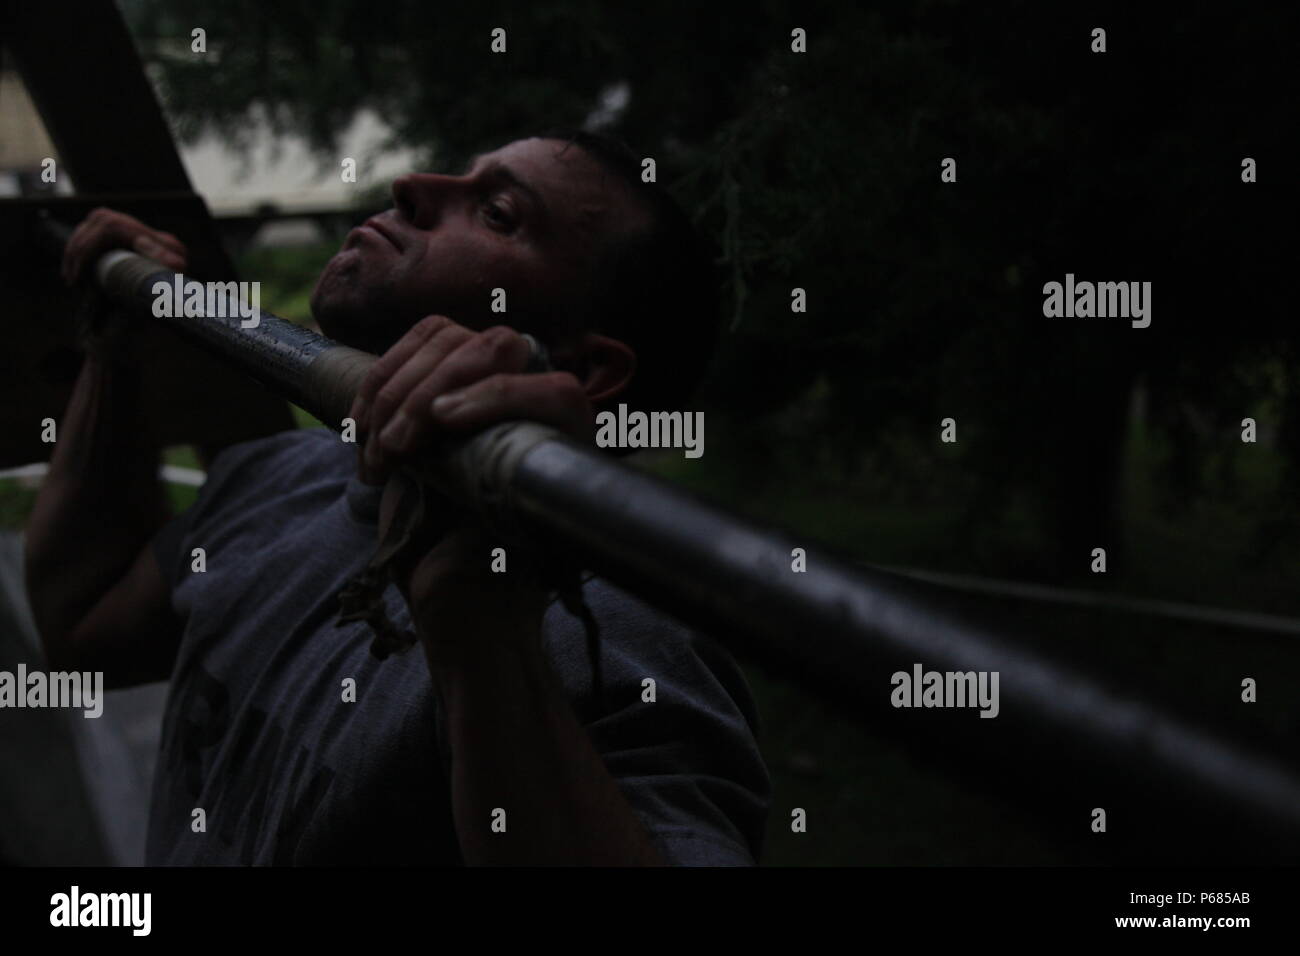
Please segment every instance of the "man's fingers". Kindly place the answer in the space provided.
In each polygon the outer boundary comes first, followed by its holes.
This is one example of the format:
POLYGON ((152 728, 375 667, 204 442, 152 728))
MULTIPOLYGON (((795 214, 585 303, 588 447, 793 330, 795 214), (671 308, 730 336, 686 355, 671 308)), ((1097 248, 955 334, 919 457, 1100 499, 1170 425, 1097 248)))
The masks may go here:
POLYGON ((407 454, 424 444, 421 438, 429 429, 420 427, 429 421, 431 403, 438 395, 464 387, 495 374, 523 372, 531 354, 530 347, 520 334, 506 327, 495 327, 478 334, 465 337, 450 352, 444 347, 449 343, 433 340, 399 371, 390 383, 394 397, 402 396, 401 404, 391 416, 382 419, 376 413, 373 423, 384 451, 394 454, 407 454), (438 353, 425 359, 430 347, 443 345, 438 353))
POLYGON ((380 485, 396 465, 427 444, 427 438, 437 432, 459 433, 470 432, 504 421, 522 419, 547 424, 576 437, 589 436, 592 426, 592 407, 580 383, 571 373, 558 371, 544 374, 496 374, 478 380, 468 386, 438 395, 430 403, 425 424, 407 450, 396 451, 377 434, 371 434, 365 443, 361 469, 362 481, 380 485))
POLYGON ((185 245, 178 237, 173 234, 159 230, 152 230, 150 235, 165 247, 178 254, 184 257, 188 257, 188 251, 185 245))
POLYGON ((435 424, 449 431, 471 431, 506 420, 523 419, 550 425, 572 436, 585 436, 592 427, 592 408, 580 383, 571 373, 560 371, 541 374, 497 374, 458 390, 440 395, 432 401, 431 408, 435 424))
POLYGON ((126 248, 154 259, 168 268, 183 272, 187 265, 188 249, 174 234, 152 229, 130 215, 99 207, 90 213, 74 232, 66 246, 62 264, 62 276, 69 285, 82 279, 86 271, 100 255, 114 248, 126 248))
POLYGON ((590 430, 590 405, 577 380, 566 372, 549 375, 522 375, 533 353, 529 343, 518 331, 501 325, 476 334, 440 316, 421 322, 373 366, 359 390, 351 413, 364 437, 360 451, 360 478, 379 484, 397 463, 428 446, 441 428, 469 429, 512 418, 541 420, 578 435, 590 430), (435 415, 436 399, 451 392, 457 400, 441 406, 449 413, 443 421, 435 415), (451 406, 462 400, 466 407, 451 415, 451 406))
POLYGON ((359 389, 350 414, 357 423, 358 432, 364 437, 359 447, 359 471, 362 481, 380 484, 390 469, 389 459, 380 446, 378 435, 402 404, 407 394, 438 362, 474 333, 442 316, 430 316, 416 325, 372 366, 359 389))
POLYGON ((473 342, 477 334, 453 323, 439 331, 421 346, 389 379, 375 397, 371 411, 371 428, 378 433, 410 407, 409 397, 415 391, 423 387, 423 383, 436 375, 443 362, 473 342))
POLYGON ((364 428, 369 419, 370 411, 379 393, 390 380, 428 340, 440 332, 455 324, 444 316, 430 315, 418 322, 396 343, 383 353, 370 368, 359 387, 349 414, 357 423, 358 428, 364 428))
POLYGON ((187 260, 182 256, 160 245, 142 237, 134 242, 134 251, 155 261, 172 271, 185 273, 187 266, 187 260))
POLYGON ((74 231, 65 249, 63 267, 64 279, 70 284, 80 279, 88 258, 104 245, 108 239, 108 231, 115 218, 122 215, 101 207, 92 211, 74 231))
POLYGON ((86 220, 75 229, 65 248, 62 271, 65 282, 71 284, 79 278, 86 251, 97 238, 101 230, 98 221, 92 218, 86 220))
POLYGON ((161 254, 172 253, 183 257, 187 257, 187 248, 177 237, 172 234, 156 230, 148 230, 142 233, 132 231, 127 229, 124 234, 133 236, 133 244, 136 251, 143 255, 156 256, 161 254))
POLYGON ((136 236, 132 244, 133 250, 141 255, 151 258, 169 268, 179 272, 184 272, 187 265, 187 249, 172 236, 168 242, 160 232, 136 236))

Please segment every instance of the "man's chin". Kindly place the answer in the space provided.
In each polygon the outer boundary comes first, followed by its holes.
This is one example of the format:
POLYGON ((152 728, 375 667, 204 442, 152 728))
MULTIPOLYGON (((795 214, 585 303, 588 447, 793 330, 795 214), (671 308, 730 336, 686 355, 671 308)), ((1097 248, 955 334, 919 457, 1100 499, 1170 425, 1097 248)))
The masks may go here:
POLYGON ((310 298, 310 307, 313 316, 323 333, 336 341, 357 347, 356 341, 364 328, 364 315, 375 312, 363 300, 357 259, 346 250, 342 250, 330 259, 318 279, 310 298))
POLYGON ((322 333, 329 338, 341 344, 378 354, 382 349, 380 338, 368 326, 364 315, 352 312, 319 307, 313 304, 313 315, 322 333))
POLYGON ((380 355, 404 335, 425 312, 413 317, 398 309, 393 301, 387 274, 364 269, 365 259, 355 248, 344 247, 329 260, 318 279, 310 299, 312 315, 324 334, 342 344, 380 355))
POLYGON ((409 323, 403 328, 382 304, 346 296, 333 295, 329 289, 322 290, 319 285, 311 300, 312 313, 322 333, 338 343, 376 354, 381 354, 409 328, 409 323))

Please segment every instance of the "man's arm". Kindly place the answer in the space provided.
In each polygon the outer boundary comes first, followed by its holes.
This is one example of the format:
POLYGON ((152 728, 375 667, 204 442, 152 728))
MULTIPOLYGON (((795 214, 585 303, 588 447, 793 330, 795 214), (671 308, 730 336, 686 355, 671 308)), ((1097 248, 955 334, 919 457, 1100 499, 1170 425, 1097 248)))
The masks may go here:
POLYGON ((611 775, 573 710, 543 651, 540 628, 548 597, 526 572, 494 575, 488 568, 492 542, 472 531, 463 531, 418 573, 439 583, 423 589, 422 603, 412 602, 412 612, 443 705, 451 754, 451 797, 458 839, 466 861, 472 864, 655 865, 665 862, 611 775))
MULTIPOLYGON (((140 376, 127 351, 92 350, 85 358, 63 419, 59 422, 54 453, 26 529, 26 575, 28 596, 51 668, 103 670, 112 686, 165 677, 173 660, 178 626, 171 613, 168 590, 148 543, 170 514, 157 474, 159 455, 142 428, 145 410, 140 407, 140 376)), ((158 244, 169 243, 169 252, 159 257, 183 268, 183 245, 167 234, 159 233, 122 214, 97 209, 74 233, 64 257, 64 275, 70 281, 80 281, 99 253, 118 246, 153 252, 158 244)))
MULTIPOLYGON (((445 709, 451 754, 453 813, 462 853, 469 864, 562 864, 639 865, 663 863, 648 833, 593 746, 544 658, 540 637, 546 592, 533 573, 515 561, 508 575, 490 572, 491 542, 475 529, 461 528, 447 534, 399 576, 445 709)), ((430 317, 418 324, 375 364, 362 386, 351 413, 365 437, 358 466, 364 479, 379 484, 399 464, 422 451, 435 435, 478 430, 494 422, 522 418, 545 422, 590 441, 594 415, 580 382, 568 373, 522 375, 531 351, 520 335, 503 327, 475 333, 442 317, 430 317), (460 400, 435 406, 432 399, 450 394, 460 400)), ((381 539, 392 511, 394 484, 390 484, 381 513, 381 539)))

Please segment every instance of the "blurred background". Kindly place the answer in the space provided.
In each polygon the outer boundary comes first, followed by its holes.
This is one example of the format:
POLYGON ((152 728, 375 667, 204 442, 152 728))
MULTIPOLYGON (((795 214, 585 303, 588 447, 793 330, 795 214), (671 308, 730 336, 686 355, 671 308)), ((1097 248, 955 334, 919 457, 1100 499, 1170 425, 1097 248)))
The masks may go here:
MULTIPOLYGON (((1295 761, 1300 596, 1293 585, 1300 562, 1300 414, 1290 257, 1293 210, 1282 138, 1293 113, 1294 38, 1267 5, 1195 6, 1144 14, 1122 4, 964 4, 934 0, 617 5, 569 0, 450 5, 390 0, 293 2, 126 0, 118 4, 196 191, 204 198, 241 278, 261 280, 263 308, 307 325, 314 278, 352 225, 387 204, 388 182, 403 171, 453 169, 470 154, 558 124, 615 132, 643 156, 717 244, 726 331, 705 395, 707 455, 650 457, 643 465, 743 513, 800 533, 859 563, 924 577, 951 602, 1002 622, 1008 634, 1252 747, 1295 761), (1070 272, 1081 280, 1152 281, 1152 324, 1043 318, 1041 286, 1070 272), (1260 679, 1260 704, 1242 707, 1240 678, 1260 679), (507 28, 508 56, 488 55, 489 30, 507 28), (357 184, 340 182, 341 158, 357 159, 357 184), (958 442, 939 442, 941 419, 956 419, 958 442), (1092 28, 1107 29, 1107 53, 1090 52, 1092 28), (944 157, 957 159, 957 183, 939 182, 944 157), (1258 183, 1242 183, 1242 158, 1258 161, 1258 183), (807 312, 791 313, 791 288, 807 290, 807 312), (1107 549, 1107 573, 1090 572, 1094 547, 1107 549), (207 55, 191 53, 192 29, 206 30, 207 55), (807 53, 791 52, 792 28, 807 30, 807 53), (1242 442, 1242 419, 1257 422, 1257 441, 1242 442)), ((743 661, 761 707, 763 748, 777 785, 766 864, 1105 863, 1094 842, 1065 840, 1027 819, 1014 797, 832 709, 771 670, 743 661), (790 832, 789 808, 807 808, 808 832, 790 832)), ((12 68, 0 84, 0 196, 40 195, 40 159, 57 154, 12 68)), ((86 800, 105 859, 131 862, 140 820, 89 786, 86 800)), ((135 693, 117 737, 146 782, 161 688, 135 693)), ((7 530, 21 530, 38 476, 12 473, 0 482, 0 515, 7 530)), ((176 505, 189 503, 201 476, 193 449, 170 449, 176 505)), ((11 860, 44 862, 48 845, 19 844, 11 831, 0 847, 11 860)))

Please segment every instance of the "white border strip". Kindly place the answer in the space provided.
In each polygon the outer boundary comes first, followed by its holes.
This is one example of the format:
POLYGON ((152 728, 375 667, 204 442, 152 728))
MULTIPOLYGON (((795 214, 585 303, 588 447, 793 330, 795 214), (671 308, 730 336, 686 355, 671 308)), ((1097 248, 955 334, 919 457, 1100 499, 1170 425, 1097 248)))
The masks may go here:
MULTIPOLYGON (((176 484, 198 487, 202 485, 206 479, 206 473, 197 469, 172 465, 162 465, 159 474, 163 481, 176 484)), ((49 467, 47 463, 36 463, 0 471, 0 479, 42 478, 47 474, 49 467)))

